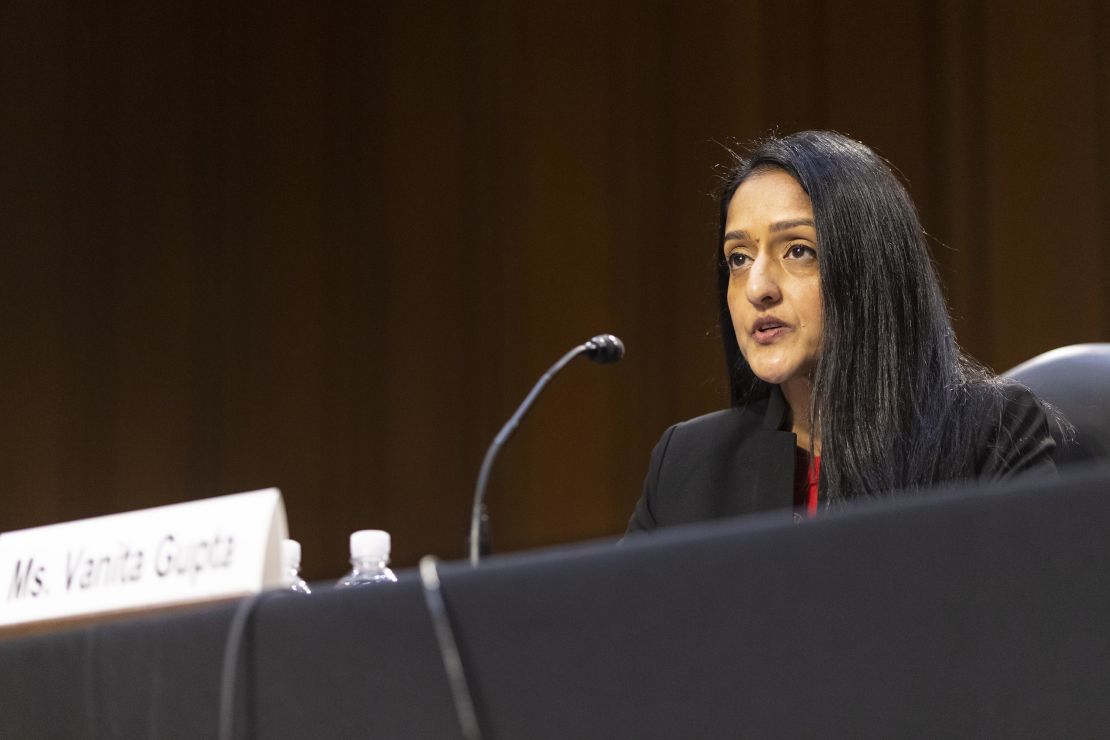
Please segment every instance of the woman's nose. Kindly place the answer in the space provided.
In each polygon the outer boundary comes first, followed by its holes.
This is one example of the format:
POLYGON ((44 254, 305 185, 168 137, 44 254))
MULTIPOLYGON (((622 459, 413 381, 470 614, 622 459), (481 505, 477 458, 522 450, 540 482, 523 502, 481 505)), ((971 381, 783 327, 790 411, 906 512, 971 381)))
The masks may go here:
POLYGON ((748 277, 746 288, 746 297, 753 305, 758 307, 772 305, 781 300, 781 293, 777 274, 773 262, 761 255, 755 259, 751 267, 748 277))

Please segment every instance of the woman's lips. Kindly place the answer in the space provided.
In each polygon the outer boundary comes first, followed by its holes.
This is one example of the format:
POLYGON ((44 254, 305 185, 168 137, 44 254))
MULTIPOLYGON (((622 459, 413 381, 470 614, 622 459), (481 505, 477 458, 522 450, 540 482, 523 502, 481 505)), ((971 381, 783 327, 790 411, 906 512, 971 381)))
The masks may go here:
POLYGON ((752 335, 756 342, 763 345, 772 344, 781 336, 789 332, 793 328, 788 324, 780 320, 773 318, 766 317, 756 320, 753 326, 752 335))

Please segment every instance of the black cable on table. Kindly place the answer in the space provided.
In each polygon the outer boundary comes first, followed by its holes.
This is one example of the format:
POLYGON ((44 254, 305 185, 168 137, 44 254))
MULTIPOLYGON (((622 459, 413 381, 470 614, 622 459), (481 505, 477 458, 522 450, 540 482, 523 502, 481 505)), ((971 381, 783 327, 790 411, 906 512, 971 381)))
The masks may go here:
POLYGON ((474 705, 461 658, 442 594, 437 565, 438 559, 430 555, 420 559, 419 568, 425 600, 432 621, 435 634, 453 698, 460 729, 465 740, 481 740, 481 734, 474 705))

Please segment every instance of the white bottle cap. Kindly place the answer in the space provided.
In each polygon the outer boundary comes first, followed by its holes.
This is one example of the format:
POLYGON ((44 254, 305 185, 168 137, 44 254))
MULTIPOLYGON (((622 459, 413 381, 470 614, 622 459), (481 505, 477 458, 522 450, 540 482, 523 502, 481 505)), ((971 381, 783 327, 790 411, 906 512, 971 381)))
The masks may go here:
POLYGON ((284 570, 295 568, 299 569, 301 557, 301 546, 298 541, 290 539, 284 539, 281 544, 281 549, 282 565, 284 570))
POLYGON ((391 548, 391 537, 388 532, 381 530, 360 530, 350 534, 350 551, 352 559, 374 560, 385 561, 389 559, 391 548))

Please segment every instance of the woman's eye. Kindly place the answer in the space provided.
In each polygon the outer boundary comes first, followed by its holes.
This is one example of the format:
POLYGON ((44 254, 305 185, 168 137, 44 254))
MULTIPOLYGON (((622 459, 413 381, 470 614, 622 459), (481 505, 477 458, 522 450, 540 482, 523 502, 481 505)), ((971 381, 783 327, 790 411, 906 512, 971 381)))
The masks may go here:
POLYGON ((815 250, 810 246, 802 244, 795 244, 790 247, 788 251, 788 256, 793 259, 815 259, 817 255, 815 250))
POLYGON ((742 269, 749 261, 748 256, 740 252, 733 252, 727 256, 726 261, 730 270, 742 269))

